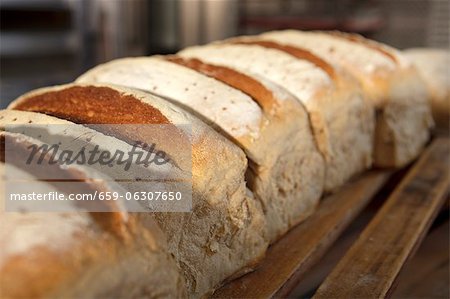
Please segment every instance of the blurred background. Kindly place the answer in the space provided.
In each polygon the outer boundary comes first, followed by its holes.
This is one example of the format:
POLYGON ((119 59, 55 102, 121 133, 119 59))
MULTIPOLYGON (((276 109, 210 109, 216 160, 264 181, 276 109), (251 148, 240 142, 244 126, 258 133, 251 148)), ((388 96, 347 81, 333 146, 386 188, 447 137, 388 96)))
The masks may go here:
POLYGON ((34 88, 70 82, 86 70, 97 64, 119 57, 173 53, 184 47, 242 34, 252 34, 270 30, 291 28, 309 30, 319 29, 326 30, 336 29, 351 32, 356 32, 399 48, 426 46, 449 48, 449 11, 450 1, 446 0, 0 0, 0 96, 2 108, 19 95, 34 88))

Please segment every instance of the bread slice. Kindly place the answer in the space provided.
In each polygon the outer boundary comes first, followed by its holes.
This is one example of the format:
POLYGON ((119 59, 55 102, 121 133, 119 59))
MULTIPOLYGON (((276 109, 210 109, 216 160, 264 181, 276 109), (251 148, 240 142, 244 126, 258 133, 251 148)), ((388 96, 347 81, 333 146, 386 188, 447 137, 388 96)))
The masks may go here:
POLYGON ((274 241, 291 227, 303 220, 312 213, 320 197, 323 187, 323 162, 312 137, 307 114, 302 105, 287 92, 259 77, 241 73, 230 68, 203 63, 198 60, 187 60, 174 56, 168 57, 148 57, 121 59, 96 67, 79 78, 78 82, 99 82, 121 84, 141 89, 166 98, 186 108, 240 146, 246 153, 251 162, 247 177, 250 188, 261 202, 264 209, 270 241, 274 241))
MULTIPOLYGON (((87 298, 110 297, 187 297, 184 282, 172 257, 168 254, 166 242, 160 230, 150 216, 140 222, 139 214, 115 213, 89 213, 74 209, 70 212, 8 212, 0 211, 0 293, 3 298, 87 298)), ((33 181, 33 192, 74 192, 51 182, 35 181, 39 178, 27 172, 30 168, 22 168, 0 162, 0 206, 4 207, 7 184, 12 184, 11 180, 18 179, 28 182, 33 181)), ((82 180, 77 185, 79 193, 91 190, 115 193, 118 189, 114 183, 105 181, 91 181, 93 171, 78 165, 66 166, 53 165, 53 171, 62 177, 82 180)), ((40 144, 32 138, 15 133, 0 132, 2 143, 8 142, 7 148, 21 153, 31 144, 40 144)), ((71 201, 62 204, 73 205, 71 201)))
POLYGON ((192 47, 181 51, 179 55, 186 58, 196 58, 208 63, 231 67, 245 73, 253 73, 265 78, 284 88, 306 107, 317 144, 325 159, 326 166, 325 187, 326 192, 334 190, 346 182, 349 178, 371 166, 372 145, 374 121, 372 108, 365 102, 358 86, 349 78, 344 78, 332 67, 325 68, 317 65, 306 58, 301 59, 277 49, 272 49, 261 45, 235 44, 213 44, 201 47, 192 47))
POLYGON ((365 39, 360 36, 335 32, 304 32, 292 30, 269 32, 260 36, 261 38, 309 50, 329 63, 343 67, 352 73, 361 83, 368 98, 377 110, 376 138, 375 143, 374 161, 377 166, 384 167, 400 167, 408 163, 418 155, 429 138, 429 130, 432 125, 432 120, 429 106, 427 102, 428 95, 425 85, 410 62, 398 51, 385 45, 365 39))
POLYGON ((420 74, 426 83, 430 93, 430 100, 433 116, 437 126, 440 130, 448 132, 450 127, 450 73, 449 69, 450 61, 450 51, 444 49, 424 48, 414 48, 412 49, 408 49, 403 52, 406 57, 415 65, 417 70, 420 74))
MULTIPOLYGON (((185 125, 191 125, 190 142, 192 149, 192 213, 154 213, 155 218, 168 240, 169 252, 173 254, 187 282, 190 296, 199 297, 212 292, 225 278, 247 271, 252 268, 264 254, 267 246, 264 229, 265 225, 261 208, 245 187, 244 174, 247 167, 247 163, 244 152, 183 110, 157 97, 135 90, 111 86, 74 84, 42 89, 26 94, 11 104, 11 109, 40 112, 81 124, 130 124, 150 124, 185 125)), ((118 130, 107 134, 125 141, 127 132, 118 130)), ((176 160, 178 148, 165 148, 176 160)), ((132 137, 138 140, 146 138, 138 133, 132 137)), ((140 213, 142 217, 150 213, 140 213)), ((165 138, 170 140, 172 135, 165 138)))

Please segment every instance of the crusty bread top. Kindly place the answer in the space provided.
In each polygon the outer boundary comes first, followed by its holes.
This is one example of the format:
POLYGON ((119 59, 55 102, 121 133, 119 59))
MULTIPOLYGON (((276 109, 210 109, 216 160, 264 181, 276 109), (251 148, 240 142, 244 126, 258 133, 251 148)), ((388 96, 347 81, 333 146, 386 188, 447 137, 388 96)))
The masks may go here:
MULTIPOLYGON (((103 124, 141 124, 176 125, 194 125, 195 129, 202 131, 209 128, 196 118, 184 110, 161 98, 143 91, 118 85, 110 84, 102 84, 91 82, 86 84, 80 83, 74 83, 49 87, 40 88, 24 94, 12 102, 7 108, 10 109, 32 111, 49 114, 58 115, 62 118, 67 120, 76 119, 80 123, 103 124), (70 92, 68 97, 58 96, 57 93, 65 94, 66 90, 73 90, 74 86, 76 90, 87 90, 87 92, 82 91, 77 95, 79 102, 73 101, 70 97, 70 92), (37 97, 47 97, 49 94, 50 100, 40 101, 28 106, 27 102, 31 99, 37 97), (52 96, 64 98, 61 104, 52 103, 52 96), (111 102, 109 96, 103 96, 111 93, 114 97, 111 102), (94 90, 92 96, 88 91, 94 90), (74 109, 65 109, 70 106, 74 109), (82 108, 76 108, 78 104, 82 108), (74 113, 71 117, 70 112, 74 113), (124 100, 123 104, 120 100, 124 100)), ((199 132, 192 131, 193 138, 200 136, 199 132)))
POLYGON ((276 49, 282 51, 302 60, 306 60, 314 64, 323 70, 334 80, 336 80, 336 73, 334 67, 316 55, 307 50, 297 47, 286 45, 281 44, 266 40, 261 40, 249 38, 241 39, 238 38, 234 40, 230 40, 231 43, 236 44, 258 45, 267 48, 276 49))
MULTIPOLYGON (((159 127, 152 130, 150 134, 157 134, 158 140, 157 147, 165 151, 182 170, 192 171, 193 184, 201 190, 209 178, 204 174, 223 169, 223 174, 231 171, 235 168, 246 169, 247 163, 244 152, 232 143, 184 110, 165 100, 142 91, 118 86, 92 83, 90 84, 71 84, 39 89, 28 93, 20 97, 11 104, 8 108, 25 107, 28 98, 53 92, 59 92, 74 86, 85 88, 96 87, 106 87, 133 97, 142 104, 136 103, 138 109, 142 106, 149 105, 159 111, 170 123, 169 128, 165 128, 160 132, 159 127), (167 132, 177 134, 181 138, 168 138, 167 132), (230 166, 229 159, 233 159, 234 163, 230 166), (175 132, 170 131, 173 125, 175 132)), ((112 136, 128 143, 129 139, 136 141, 143 141, 147 142, 145 130, 127 130, 112 125, 106 127, 118 130, 108 132, 104 132, 105 128, 96 126, 88 126, 98 131, 100 130, 103 134, 112 136)), ((62 110, 61 113, 68 118, 74 118, 85 117, 86 111, 62 110)), ((132 121, 136 123, 136 119, 125 115, 119 122, 132 121)), ((103 106, 86 96, 83 100, 94 105, 103 106)), ((136 114, 144 118, 144 114, 138 114, 137 110, 129 110, 128 114, 136 114)), ((47 108, 44 104, 38 112, 45 113, 47 108)), ((104 106, 110 106, 111 104, 100 99, 104 106)), ((151 140, 153 143, 155 135, 150 135, 151 140)), ((95 115, 91 115, 92 120, 96 122, 95 115)), ((99 114, 106 114, 100 108, 99 114)), ((70 99, 62 99, 66 102, 70 102, 70 99)), ((54 107, 50 107, 52 112, 54 107)), ((54 112, 59 114, 59 110, 54 112)))
POLYGON ((332 64, 343 64, 348 65, 362 73, 369 76, 381 72, 390 72, 394 71, 398 68, 408 68, 410 64, 398 51, 385 45, 365 39, 359 36, 334 32, 307 32, 292 30, 287 30, 283 31, 276 31, 264 33, 259 37, 308 49, 328 62, 332 64))
POLYGON ((94 68, 79 78, 79 82, 104 82, 125 85, 142 89, 165 98, 183 107, 208 123, 218 131, 240 146, 247 154, 248 158, 257 164, 261 163, 268 157, 267 150, 277 148, 260 146, 270 135, 274 138, 279 134, 267 133, 279 123, 288 123, 290 128, 298 126, 291 120, 304 115, 304 109, 298 101, 287 91, 268 80, 254 74, 244 73, 225 66, 218 66, 198 60, 191 60, 173 56, 171 57, 143 57, 117 60, 94 68))
POLYGON ((279 103, 274 94, 264 84, 245 74, 227 67, 210 64, 205 63, 198 59, 188 59, 172 55, 164 58, 167 60, 192 69, 222 82, 247 94, 261 106, 265 112, 270 112, 275 104, 279 103))
POLYGON ((244 72, 248 72, 255 73, 268 79, 285 88, 301 101, 306 104, 313 99, 320 93, 326 92, 334 88, 334 84, 332 78, 321 68, 306 60, 301 60, 291 55, 275 49, 266 48, 256 45, 222 44, 212 44, 207 46, 191 47, 181 51, 178 55, 188 58, 196 58, 208 63, 229 66, 244 72))
POLYGON ((371 49, 379 52, 387 57, 397 64, 401 63, 401 60, 398 54, 399 53, 395 53, 396 50, 387 46, 388 45, 383 45, 372 40, 367 39, 357 34, 352 34, 343 32, 335 31, 329 31, 324 33, 343 39, 347 40, 351 42, 359 44, 371 49))
MULTIPOLYGON (((132 145, 138 145, 136 141, 140 141, 143 149, 146 141, 153 141, 159 150, 164 150, 171 160, 180 166, 186 165, 188 168, 190 164, 186 155, 179 155, 181 151, 186 151, 190 146, 190 136, 192 132, 186 127, 178 127, 174 125, 158 106, 163 100, 157 100, 154 96, 147 94, 111 86, 77 85, 72 84, 53 88, 46 88, 28 93, 11 103, 10 108, 20 110, 44 113, 80 124, 84 124, 107 135, 116 137, 132 145), (114 126, 113 124, 123 125, 128 124, 147 124, 166 125, 158 130, 153 129, 141 130, 124 126, 114 126), (108 126, 94 126, 97 124, 105 124, 108 126), (186 158, 182 161, 178 160, 181 156, 186 158), (167 138, 170 134, 171 138, 167 138)), ((187 116, 180 125, 191 124, 187 116)))
POLYGON ((197 115, 210 124, 215 124, 216 129, 220 128, 228 135, 235 139, 258 138, 260 127, 264 120, 261 109, 252 99, 243 93, 221 82, 185 67, 158 57, 140 57, 136 58, 119 59, 96 67, 80 77, 77 82, 87 83, 92 82, 116 84, 141 89, 176 102, 190 111, 197 110, 197 115))

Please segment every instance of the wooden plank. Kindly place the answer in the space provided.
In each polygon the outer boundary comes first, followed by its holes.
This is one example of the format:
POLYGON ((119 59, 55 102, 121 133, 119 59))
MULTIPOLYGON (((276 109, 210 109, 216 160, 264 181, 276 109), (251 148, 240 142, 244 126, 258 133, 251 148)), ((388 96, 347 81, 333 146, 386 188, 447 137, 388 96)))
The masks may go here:
POLYGON ((431 230, 422 243, 418 251, 402 270, 398 278, 398 285, 392 294, 392 298, 450 298, 449 285, 450 278, 449 267, 450 262, 449 257, 449 246, 450 224, 448 218, 446 222, 442 223, 437 227, 431 230))
POLYGON ((213 298, 267 298, 275 296, 284 296, 296 285, 303 274, 321 257, 347 226, 367 204, 374 195, 384 184, 390 176, 390 172, 371 171, 344 187, 337 193, 330 196, 322 201, 317 211, 308 220, 294 228, 269 248, 265 258, 257 270, 231 282, 225 285, 214 293, 213 298))
POLYGON ((449 138, 439 138, 434 141, 410 171, 369 224, 355 243, 341 260, 315 294, 314 298, 380 298, 388 296, 398 274, 408 258, 420 243, 444 201, 449 189, 449 138))

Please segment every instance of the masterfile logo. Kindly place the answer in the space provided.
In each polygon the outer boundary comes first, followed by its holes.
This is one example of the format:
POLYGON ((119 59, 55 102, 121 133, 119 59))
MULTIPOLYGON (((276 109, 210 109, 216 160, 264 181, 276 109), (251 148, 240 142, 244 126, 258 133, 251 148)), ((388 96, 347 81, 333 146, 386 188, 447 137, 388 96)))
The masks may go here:
POLYGON ((155 152, 156 144, 149 145, 140 141, 136 141, 132 146, 131 150, 127 152, 117 149, 112 152, 100 150, 99 145, 95 145, 93 149, 88 150, 84 147, 76 151, 67 149, 61 150, 59 144, 50 145, 46 144, 39 145, 33 144, 28 147, 30 154, 25 163, 29 165, 33 163, 41 164, 47 161, 45 157, 49 156, 48 164, 70 165, 74 164, 83 165, 93 165, 95 164, 106 165, 110 167, 114 167, 114 165, 123 166, 124 171, 128 171, 133 163, 137 165, 147 165, 154 164, 159 166, 170 162, 170 160, 165 152, 159 150, 155 152), (58 155, 59 151, 62 153, 58 155))
POLYGON ((118 209, 136 212, 186 212, 191 210, 192 202, 192 171, 190 126, 158 125, 74 125, 51 125, 25 124, 8 126, 2 134, 5 156, 3 180, 6 184, 6 211, 63 211, 82 210, 94 212, 111 212, 111 205, 98 204, 106 201, 117 202, 112 206, 118 209))

